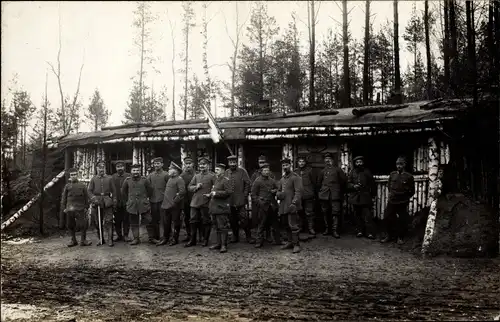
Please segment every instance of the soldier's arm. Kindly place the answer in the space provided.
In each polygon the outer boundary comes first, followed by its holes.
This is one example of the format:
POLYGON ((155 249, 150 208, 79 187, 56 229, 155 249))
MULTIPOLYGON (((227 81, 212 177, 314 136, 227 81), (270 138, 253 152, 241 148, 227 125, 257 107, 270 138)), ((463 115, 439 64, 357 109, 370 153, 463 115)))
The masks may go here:
POLYGON ((346 191, 347 187, 347 177, 344 172, 344 171, 339 168, 338 171, 339 171, 339 175, 341 186, 342 192, 344 193, 346 191))
POLYGON ((128 182, 130 179, 130 177, 127 177, 124 181, 122 185, 121 190, 122 196, 123 196, 125 201, 129 200, 128 199, 128 182))
POLYGON ((285 197, 284 192, 282 190, 282 184, 281 179, 277 184, 278 188, 277 195, 277 199, 279 200, 283 200, 285 197))
POLYGON ((174 198, 174 202, 179 202, 183 200, 185 196, 186 192, 185 183, 184 181, 180 176, 179 179, 177 182, 178 193, 177 194, 174 198))
POLYGON ((153 196, 154 190, 153 186, 151 182, 152 181, 145 180, 145 186, 147 194, 147 197, 150 198, 153 196))
POLYGON ((251 189, 251 185, 250 178, 247 171, 244 169, 242 169, 243 177, 243 182, 244 188, 243 193, 245 197, 249 194, 251 189))
POLYGON ((65 186, 62 193, 61 201, 61 205, 60 210, 63 211, 66 209, 67 199, 67 185, 65 185, 65 186))
POLYGON ((303 188, 302 180, 300 177, 296 177, 294 181, 293 180, 294 186, 294 196, 292 200, 292 204, 297 205, 301 199, 302 198, 302 194, 303 188))
POLYGON ((257 201, 258 200, 258 196, 260 191, 260 182, 259 180, 255 180, 252 185, 251 190, 251 198, 253 201, 257 201))
POLYGON ((112 177, 110 177, 110 183, 112 195, 113 202, 116 203, 117 203, 117 199, 118 193, 115 185, 113 181, 112 177))
POLYGON ((196 192, 197 188, 197 177, 198 176, 194 175, 190 183, 189 182, 188 191, 190 192, 194 192, 192 193, 196 192))
POLYGON ((83 189, 84 199, 85 208, 87 208, 89 205, 89 198, 88 191, 87 189, 83 189))
POLYGON ((93 199, 94 197, 93 190, 94 192, 94 178, 91 178, 91 179, 88 186, 87 191, 90 199, 93 199))
POLYGON ((410 175, 408 182, 409 187, 408 188, 409 198, 413 197, 413 196, 415 193, 415 188, 414 179, 413 175, 410 175))
POLYGON ((349 173, 347 181, 347 190, 349 191, 353 191, 355 190, 354 185, 355 185, 354 180, 353 172, 352 169, 349 173))
POLYGON ((368 172, 368 182, 370 190, 370 193, 372 197, 374 197, 376 196, 377 186, 373 175, 369 170, 368 172))

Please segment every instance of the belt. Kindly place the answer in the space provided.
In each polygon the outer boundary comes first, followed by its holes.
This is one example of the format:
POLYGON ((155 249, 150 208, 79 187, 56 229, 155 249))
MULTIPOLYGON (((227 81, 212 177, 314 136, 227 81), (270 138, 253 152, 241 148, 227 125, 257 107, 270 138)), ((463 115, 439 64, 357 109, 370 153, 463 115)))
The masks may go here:
POLYGON ((111 196, 111 193, 99 193, 101 194, 97 194, 95 195, 102 196, 111 196))

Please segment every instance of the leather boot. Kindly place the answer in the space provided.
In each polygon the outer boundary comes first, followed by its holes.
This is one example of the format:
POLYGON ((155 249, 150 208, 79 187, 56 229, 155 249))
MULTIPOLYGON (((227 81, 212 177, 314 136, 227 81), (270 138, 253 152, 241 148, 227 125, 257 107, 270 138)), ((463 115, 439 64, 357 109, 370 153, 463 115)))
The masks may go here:
POLYGON ((70 233, 71 239, 69 244, 66 245, 69 247, 73 247, 78 245, 78 243, 76 239, 76 235, 75 230, 70 230, 70 233))
POLYGON ((81 237, 80 246, 89 246, 93 243, 90 241, 86 240, 86 231, 84 228, 81 233, 81 237))
POLYGON ((204 233, 203 226, 200 224, 198 227, 198 240, 201 244, 202 243, 204 242, 204 238, 203 240, 205 234, 204 233))
POLYGON ((204 236, 203 240, 202 247, 204 247, 208 246, 210 237, 211 229, 211 225, 204 225, 203 228, 204 236))
POLYGON ((180 228, 174 228, 174 231, 173 238, 169 244, 169 246, 172 246, 178 244, 179 235, 180 231, 180 228))
POLYGON ((308 224, 308 230, 309 236, 310 238, 314 238, 316 237, 316 233, 314 229, 314 218, 310 217, 307 218, 308 224))
POLYGON ((111 227, 107 227, 108 242, 108 246, 111 247, 115 246, 114 245, 113 240, 113 236, 114 230, 113 226, 109 226, 111 227))
POLYGON ((239 227, 237 228, 233 228, 232 231, 232 237, 230 243, 238 243, 239 241, 239 227))
POLYGON ((185 228, 186 232, 186 237, 181 241, 184 242, 189 242, 191 238, 191 227, 189 223, 187 223, 185 228))
POLYGON ((291 237, 294 246, 293 247, 293 253, 299 253, 301 250, 299 243, 299 237, 298 233, 292 233, 292 239, 291 237))
POLYGON ((191 224, 191 237, 190 241, 186 244, 185 243, 185 247, 189 247, 193 246, 197 244, 197 240, 198 224, 191 224))
POLYGON ((222 243, 222 234, 221 232, 217 232, 216 234, 217 236, 217 244, 210 247, 208 248, 211 250, 217 250, 221 249, 222 243))
POLYGON ((245 229, 246 239, 247 243, 251 244, 255 244, 255 239, 252 238, 251 234, 251 230, 249 229, 245 229))
POLYGON ((114 240, 114 242, 116 242, 123 241, 124 239, 122 235, 118 232, 117 231, 117 236, 114 240))
POLYGON ((225 231, 221 233, 221 240, 222 244, 220 249, 220 253, 224 253, 227 252, 228 235, 228 231, 225 231))
POLYGON ((334 216, 332 222, 332 236, 335 238, 340 238, 340 234, 339 236, 337 229, 338 231, 338 216, 334 216))
POLYGON ((129 242, 132 240, 127 236, 129 236, 130 226, 130 224, 124 224, 123 227, 123 241, 125 242, 129 242))
POLYGON ((276 245, 280 245, 282 246, 287 244, 283 242, 281 238, 281 233, 277 230, 273 230, 274 238, 273 244, 274 243, 276 245))
POLYGON ((139 231, 139 227, 131 227, 132 235, 133 235, 133 239, 130 245, 136 245, 140 243, 139 231))

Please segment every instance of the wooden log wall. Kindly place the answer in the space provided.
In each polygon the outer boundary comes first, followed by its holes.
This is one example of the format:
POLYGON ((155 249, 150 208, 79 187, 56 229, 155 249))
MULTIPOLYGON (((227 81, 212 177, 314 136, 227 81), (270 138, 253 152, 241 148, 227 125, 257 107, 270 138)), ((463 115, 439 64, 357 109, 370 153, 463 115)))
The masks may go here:
POLYGON ((282 153, 282 158, 289 158, 291 161, 292 169, 294 169, 294 145, 290 143, 285 143, 283 144, 282 153))
POLYGON ((339 164, 342 170, 348 175, 351 169, 352 152, 351 152, 347 143, 343 143, 340 147, 340 160, 339 164))
POLYGON ((245 168, 245 163, 244 152, 243 145, 241 144, 237 144, 237 150, 236 148, 237 154, 237 158, 238 166, 242 168, 245 168))
MULTIPOLYGON (((79 172, 79 180, 83 182, 89 182, 92 177, 95 173, 95 164, 97 160, 98 153, 97 146, 90 146, 85 147, 79 147, 75 149, 73 153, 74 167, 78 168, 79 172)), ((102 149, 100 153, 101 156, 104 153, 102 149)))

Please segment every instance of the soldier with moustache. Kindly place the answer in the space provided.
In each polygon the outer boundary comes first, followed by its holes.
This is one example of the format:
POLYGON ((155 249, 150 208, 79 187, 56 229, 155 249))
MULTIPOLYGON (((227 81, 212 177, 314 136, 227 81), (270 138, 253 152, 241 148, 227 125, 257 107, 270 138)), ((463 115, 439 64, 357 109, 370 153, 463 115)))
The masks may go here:
POLYGON ((62 216, 66 215, 67 221, 67 227, 70 233, 71 239, 70 243, 66 246, 71 247, 78 245, 76 237, 76 231, 80 229, 81 235, 80 246, 88 246, 92 244, 91 242, 86 240, 86 234, 88 227, 88 223, 87 212, 89 199, 86 185, 78 181, 78 170, 74 168, 68 169, 69 175, 69 181, 64 187, 61 200, 61 204, 62 216))
POLYGON ((139 230, 141 224, 145 224, 147 229, 149 243, 155 244, 154 237, 154 231, 151 222, 150 202, 149 199, 153 194, 153 188, 149 180, 145 177, 141 175, 141 164, 134 164, 131 169, 131 177, 126 178, 122 187, 122 194, 126 199, 126 209, 129 215, 133 239, 130 245, 136 245, 140 243, 140 235, 139 230))
POLYGON ((399 157, 396 162, 396 166, 397 170, 390 173, 388 182, 389 196, 385 212, 385 218, 387 235, 381 242, 385 243, 397 239, 397 244, 403 244, 405 236, 407 232, 409 219, 408 208, 411 197, 415 194, 414 178, 413 175, 406 171, 406 159, 403 157, 399 157))
POLYGON ((276 194, 278 190, 278 186, 275 180, 270 178, 270 167, 268 163, 262 165, 261 170, 261 174, 253 183, 251 191, 252 201, 257 206, 259 224, 258 224, 256 248, 261 248, 264 243, 264 231, 270 227, 273 227, 275 243, 281 245, 279 230, 280 229, 279 218, 277 213, 278 207, 276 200, 276 194))
POLYGON ((99 161, 96 163, 97 173, 90 181, 88 187, 88 193, 92 207, 91 211, 96 227, 99 228, 98 215, 98 211, 100 210, 101 221, 100 225, 103 229, 102 236, 100 230, 98 233, 99 241, 96 246, 102 245, 106 243, 104 235, 104 230, 107 234, 108 246, 114 246, 113 239, 113 216, 114 208, 116 208, 117 202, 117 193, 111 176, 105 174, 105 161, 99 161))
POLYGON ((338 229, 339 218, 342 210, 342 206, 343 196, 346 190, 347 178, 343 171, 338 167, 333 165, 333 156, 329 153, 325 153, 324 157, 325 167, 320 173, 318 186, 319 186, 318 198, 320 202, 325 221, 325 231, 322 235, 328 235, 332 234, 334 238, 339 238, 338 229))
POLYGON ((181 226, 181 222, 180 217, 183 204, 183 200, 186 193, 186 188, 184 180, 180 177, 181 167, 175 163, 171 162, 168 173, 170 177, 166 185, 163 202, 161 206, 162 210, 163 232, 163 237, 156 246, 166 245, 169 242, 172 224, 173 222, 174 230, 173 238, 169 245, 172 246, 178 244, 179 235, 181 226))
POLYGON ((151 221, 154 242, 159 243, 160 231, 161 207, 163 200, 166 185, 169 179, 168 173, 163 170, 163 158, 159 157, 153 158, 153 171, 147 177, 147 179, 150 183, 153 188, 153 194, 150 199, 151 209, 151 215, 152 223, 151 221))
POLYGON ((210 193, 209 212, 212 217, 212 220, 216 229, 217 239, 217 244, 209 248, 212 250, 220 250, 220 254, 227 252, 228 233, 231 227, 230 223, 231 205, 231 198, 234 186, 230 181, 230 180, 225 174, 226 166, 220 163, 215 166, 215 174, 216 178, 214 184, 210 193))
MULTIPOLYGON (((259 168, 255 171, 253 173, 250 179, 250 184, 253 185, 253 184, 257 178, 261 175, 262 171, 262 166, 266 164, 268 164, 267 157, 261 154, 258 158, 258 166, 259 168)), ((251 211, 252 219, 253 222, 258 222, 258 205, 253 202, 253 199, 252 202, 252 207, 251 211)), ((269 243, 273 242, 271 236, 271 230, 268 226, 265 231, 266 239, 269 243)), ((277 180, 272 172, 269 172, 269 178, 273 180, 277 180)))
POLYGON ((316 234, 314 227, 315 220, 314 211, 316 187, 316 180, 313 173, 312 168, 307 166, 306 156, 302 155, 298 157, 298 167, 295 172, 302 178, 303 191, 302 196, 302 204, 303 210, 300 212, 307 226, 307 230, 310 238, 314 238, 316 234))
POLYGON ((184 168, 180 176, 185 182, 186 193, 185 197, 183 201, 183 218, 186 231, 186 237, 182 242, 189 242, 191 239, 191 232, 190 217, 191 209, 190 205, 193 194, 188 188, 189 184, 194 176, 195 174, 193 160, 191 157, 185 157, 184 160, 184 168))
POLYGON ((130 223, 128 214, 126 210, 126 206, 125 197, 121 193, 121 188, 126 178, 132 175, 129 173, 125 172, 125 162, 120 160, 115 162, 116 169, 116 173, 112 174, 112 179, 117 195, 117 204, 114 215, 115 217, 115 230, 117 234, 117 238, 114 240, 115 242, 122 241, 129 242, 130 240, 128 238, 130 227, 130 223))
POLYGON ((287 227, 285 228, 288 238, 286 245, 283 246, 282 249, 293 249, 293 253, 297 253, 301 251, 299 243, 299 217, 298 213, 302 208, 301 204, 303 187, 301 178, 295 173, 291 171, 291 160, 287 158, 281 159, 283 175, 279 182, 278 186, 277 199, 280 200, 279 207, 279 214, 283 217, 287 227))
POLYGON ((376 191, 375 181, 371 172, 364 165, 364 160, 363 156, 358 156, 353 159, 354 166, 353 170, 349 173, 348 180, 349 202, 353 207, 355 217, 356 221, 357 237, 361 237, 365 236, 370 239, 374 239, 374 225, 371 211, 376 191))
POLYGON ((209 196, 216 179, 215 174, 209 171, 209 161, 205 156, 199 159, 199 165, 200 173, 195 174, 188 187, 188 190, 193 193, 193 195, 190 206, 191 206, 191 216, 190 220, 191 228, 191 240, 184 247, 190 247, 196 245, 197 241, 196 237, 199 227, 203 234, 203 242, 202 246, 207 246, 208 244, 211 230, 211 218, 209 212, 209 203, 210 199, 209 196))
POLYGON ((233 234, 231 243, 239 242, 239 232, 240 226, 244 230, 246 237, 246 241, 251 244, 256 241, 252 239, 251 232, 252 225, 247 211, 245 207, 247 203, 248 197, 250 190, 250 179, 246 170, 238 166, 237 161, 237 156, 232 155, 227 158, 229 167, 225 172, 225 175, 229 180, 233 188, 233 192, 230 196, 231 214, 230 218, 231 220, 231 226, 233 234))

